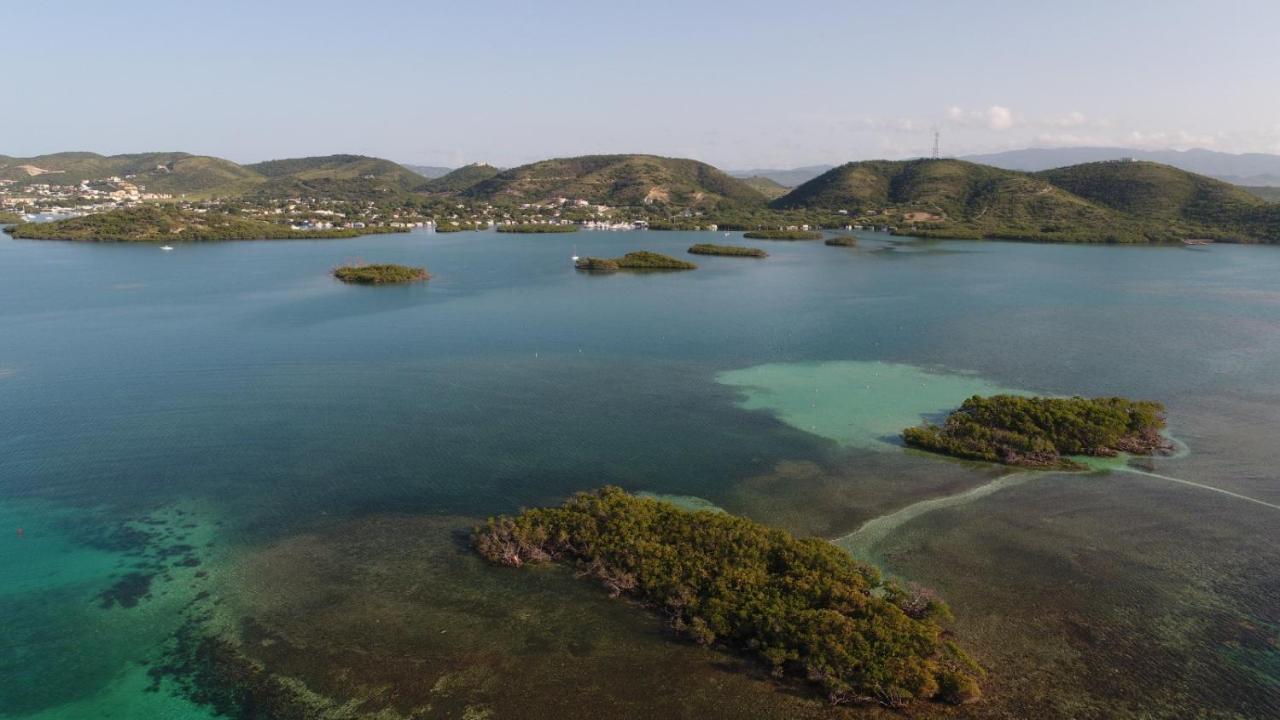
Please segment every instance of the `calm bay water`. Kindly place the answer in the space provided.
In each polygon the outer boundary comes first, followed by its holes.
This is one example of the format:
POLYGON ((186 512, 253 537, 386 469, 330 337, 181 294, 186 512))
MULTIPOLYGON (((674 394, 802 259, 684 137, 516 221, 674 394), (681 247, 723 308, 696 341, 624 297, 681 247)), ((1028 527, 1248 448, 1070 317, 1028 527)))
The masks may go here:
MULTIPOLYGON (((1156 398, 1168 404, 1172 432, 1192 450, 1186 457, 1146 462, 1141 469, 1280 505, 1275 435, 1280 425, 1280 247, 1138 248, 914 241, 867 234, 857 249, 762 241, 769 259, 700 258, 697 272, 590 276, 572 270, 570 255, 612 256, 640 248, 680 255, 707 233, 580 233, 558 236, 417 233, 343 240, 182 245, 176 248, 0 240, 0 613, 8 632, 0 651, 0 717, 208 717, 212 711, 185 698, 181 679, 157 670, 183 628, 245 642, 266 638, 254 658, 337 703, 362 693, 333 679, 354 653, 377 657, 368 686, 399 676, 393 658, 417 657, 424 688, 391 695, 384 705, 406 716, 429 699, 441 717, 523 717, 517 698, 541 697, 548 709, 591 677, 590 692, 562 718, 646 710, 658 716, 734 715, 726 697, 767 717, 825 716, 836 712, 818 701, 782 692, 718 655, 671 642, 643 616, 564 576, 507 574, 473 564, 456 535, 479 518, 609 483, 640 491, 693 497, 807 534, 845 538, 869 520, 1000 481, 1000 470, 907 453, 890 438, 897 421, 914 422, 986 390, 1156 398), (434 279, 413 287, 347 287, 327 277, 333 265, 352 259, 428 265, 434 279)), ((1086 475, 1042 474, 906 513, 866 551, 893 572, 936 586, 955 606, 958 638, 991 670, 988 700, 965 713, 998 717, 1184 716, 1269 717, 1280 712, 1280 510, 1147 475, 1119 471, 1086 475)))

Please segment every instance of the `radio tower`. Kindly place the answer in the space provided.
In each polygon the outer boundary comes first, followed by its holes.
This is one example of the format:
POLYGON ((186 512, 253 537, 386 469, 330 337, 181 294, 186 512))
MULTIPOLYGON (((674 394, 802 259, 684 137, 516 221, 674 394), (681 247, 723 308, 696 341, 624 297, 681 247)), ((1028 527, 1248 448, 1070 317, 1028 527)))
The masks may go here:
POLYGON ((933 129, 933 140, 932 159, 936 160, 940 158, 940 134, 936 125, 933 129))

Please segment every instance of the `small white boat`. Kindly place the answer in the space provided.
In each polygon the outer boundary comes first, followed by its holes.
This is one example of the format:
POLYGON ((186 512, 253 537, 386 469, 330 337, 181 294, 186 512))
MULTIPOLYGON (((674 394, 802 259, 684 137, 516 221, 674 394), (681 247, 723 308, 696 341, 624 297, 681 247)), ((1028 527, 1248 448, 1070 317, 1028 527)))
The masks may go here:
POLYGON ((725 237, 729 237, 731 233, 727 232, 725 232, 724 235, 725 237))
POLYGON ((163 251, 171 251, 175 248, 169 245, 164 245, 159 248, 163 251))

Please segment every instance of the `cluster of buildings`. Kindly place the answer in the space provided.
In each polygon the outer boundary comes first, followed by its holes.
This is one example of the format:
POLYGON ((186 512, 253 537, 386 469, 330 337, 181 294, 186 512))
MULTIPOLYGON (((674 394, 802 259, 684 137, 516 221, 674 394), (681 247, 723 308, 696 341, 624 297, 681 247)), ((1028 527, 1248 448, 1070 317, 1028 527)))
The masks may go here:
POLYGON ((77 216, 135 206, 142 202, 172 199, 170 194, 146 192, 145 187, 135 184, 128 179, 114 176, 99 180, 86 180, 76 184, 62 184, 0 179, 0 211, 26 216, 46 215, 67 216, 77 216))

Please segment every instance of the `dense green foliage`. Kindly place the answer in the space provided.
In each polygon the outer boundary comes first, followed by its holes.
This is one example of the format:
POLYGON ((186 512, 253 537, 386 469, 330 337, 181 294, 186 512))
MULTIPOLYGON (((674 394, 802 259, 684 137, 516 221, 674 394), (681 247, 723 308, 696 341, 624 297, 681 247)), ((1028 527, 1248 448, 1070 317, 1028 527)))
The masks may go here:
POLYGON ((1094 163, 1031 174, 994 168, 956 160, 860 161, 833 169, 773 202, 774 209, 814 209, 845 210, 862 223, 893 226, 900 232, 922 237, 1011 239, 1041 241, 1131 243, 1168 242, 1199 237, 1233 241, 1280 241, 1280 206, 1270 205, 1240 189, 1215 180, 1154 163, 1116 162, 1094 163))
POLYGON ((613 272, 619 269, 644 270, 690 270, 698 268, 696 264, 661 254, 645 251, 626 253, 622 258, 605 259, 588 257, 581 259, 574 264, 577 269, 601 272, 613 272))
POLYGON ((575 232, 579 230, 579 226, 575 224, 526 223, 503 223, 496 226, 497 232, 504 233, 547 234, 575 232))
POLYGON ((755 230, 744 233, 744 237, 750 239, 775 240, 815 240, 823 238, 821 232, 801 230, 778 230, 755 230))
POLYGON ((978 697, 978 667, 944 637, 942 625, 951 614, 943 602, 921 588, 905 588, 882 578, 879 572, 822 539, 798 539, 785 532, 724 513, 686 511, 664 502, 632 496, 615 487, 576 495, 560 507, 526 510, 516 517, 496 517, 474 531, 473 545, 490 562, 512 566, 556 560, 574 562, 586 573, 602 581, 614 596, 625 594, 646 603, 669 618, 676 631, 704 645, 718 643, 756 655, 771 666, 775 674, 803 677, 817 684, 835 702, 870 700, 897 706, 913 700, 969 701, 978 697))
POLYGON ((647 251, 639 251, 625 254, 624 256, 614 260, 620 268, 625 269, 691 270, 697 268, 696 264, 661 254, 647 251))
POLYGON ((362 264, 340 266, 333 270, 333 276, 344 282, 358 284, 382 284, 403 283, 427 280, 429 275, 424 267, 413 267, 396 264, 362 264))
POLYGON ((127 242, 158 242, 321 238, 347 238, 386 232, 399 232, 404 230, 384 227, 326 230, 294 230, 288 226, 221 213, 197 213, 168 206, 147 205, 46 223, 23 223, 5 230, 17 238, 60 240, 127 242))
POLYGON ((6 212, 0 211, 0 224, 15 224, 23 221, 23 217, 15 213, 6 212))
POLYGON ((431 193, 458 193, 466 190, 481 182, 491 178, 501 172, 496 168, 488 164, 476 163, 459 168, 419 186, 420 191, 431 193))
POLYGON ((619 206, 668 205, 687 207, 709 207, 723 204, 763 205, 766 199, 755 189, 711 166, 692 160, 643 155, 599 155, 546 160, 504 171, 465 190, 462 194, 467 197, 490 200, 505 199, 527 202, 548 202, 561 197, 619 206))
POLYGON ((617 272, 620 268, 618 262, 612 259, 588 257, 585 257, 575 261, 575 269, 591 272, 604 273, 617 272))
POLYGON ((689 253, 694 254, 728 256, 742 256, 760 258, 768 257, 768 253, 758 248, 700 243, 692 246, 688 249, 689 253))
POLYGON ((839 235, 825 240, 824 244, 828 246, 843 247, 855 247, 858 245, 858 241, 856 237, 851 235, 839 235))
POLYGON ((1090 399, 1080 398, 1051 398, 999 395, 990 397, 971 396, 939 426, 930 424, 903 430, 903 439, 910 446, 963 458, 1034 467, 1059 468, 1077 468, 1081 465, 1065 457, 1073 455, 1114 456, 1121 452, 1148 454, 1168 449, 1169 443, 1159 433, 1165 426, 1163 404, 1149 401, 1133 401, 1116 397, 1090 399))

